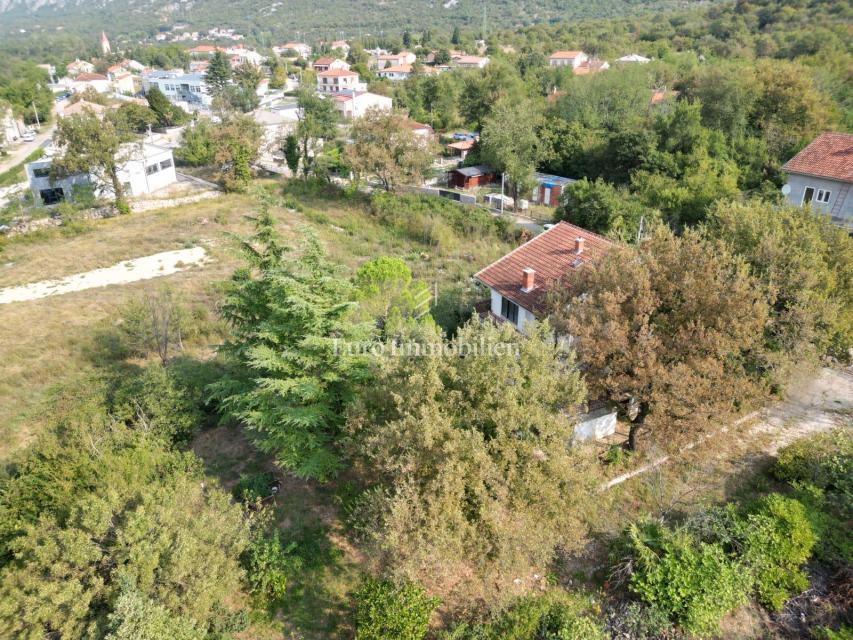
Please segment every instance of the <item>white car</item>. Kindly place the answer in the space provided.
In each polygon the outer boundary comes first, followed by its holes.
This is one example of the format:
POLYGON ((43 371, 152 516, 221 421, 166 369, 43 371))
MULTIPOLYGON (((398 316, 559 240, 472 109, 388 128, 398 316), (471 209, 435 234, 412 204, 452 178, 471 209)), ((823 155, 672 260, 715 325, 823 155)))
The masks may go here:
POLYGON ((31 142, 35 140, 36 136, 35 132, 29 131, 23 134, 21 139, 25 142, 31 142))

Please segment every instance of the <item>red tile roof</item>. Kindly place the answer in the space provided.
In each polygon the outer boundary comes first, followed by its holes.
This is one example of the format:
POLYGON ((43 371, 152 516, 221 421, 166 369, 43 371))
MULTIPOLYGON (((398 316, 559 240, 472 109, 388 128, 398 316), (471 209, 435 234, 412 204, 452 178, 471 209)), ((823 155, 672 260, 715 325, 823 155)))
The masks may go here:
POLYGON ((614 244, 601 236, 566 222, 559 222, 553 227, 537 236, 479 272, 474 277, 506 298, 533 312, 541 309, 548 287, 584 265, 599 260, 614 244), (531 291, 522 291, 522 270, 532 268, 535 272, 535 284, 531 291), (584 238, 584 249, 579 255, 576 251, 576 238, 584 238))
POLYGON ((549 59, 573 59, 583 54, 583 51, 555 51, 550 57, 549 59))
POLYGON ((333 77, 356 76, 360 75, 356 72, 342 69, 331 69, 318 73, 318 77, 333 77))
POLYGON ((332 57, 321 57, 314 61, 314 66, 327 66, 335 62, 336 59, 332 57))
POLYGON ((803 174, 846 182, 853 183, 853 135, 841 133, 823 133, 781 168, 788 173, 803 174))
POLYGON ((84 82, 88 81, 107 80, 108 78, 102 74, 94 73, 80 73, 75 79, 75 80, 84 82))
POLYGON ((412 65, 408 64, 401 64, 389 66, 379 70, 378 73, 411 73, 413 69, 412 65))

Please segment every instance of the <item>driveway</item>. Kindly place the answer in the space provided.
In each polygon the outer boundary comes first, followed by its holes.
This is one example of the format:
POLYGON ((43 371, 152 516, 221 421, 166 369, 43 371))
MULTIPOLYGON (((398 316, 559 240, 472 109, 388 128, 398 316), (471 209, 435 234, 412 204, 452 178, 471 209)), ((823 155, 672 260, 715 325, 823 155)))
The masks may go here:
POLYGON ((9 169, 21 163, 33 152, 38 148, 48 146, 53 134, 54 129, 54 125, 50 125, 42 128, 41 132, 37 134, 35 140, 11 147, 8 155, 0 159, 0 173, 4 172, 9 169))

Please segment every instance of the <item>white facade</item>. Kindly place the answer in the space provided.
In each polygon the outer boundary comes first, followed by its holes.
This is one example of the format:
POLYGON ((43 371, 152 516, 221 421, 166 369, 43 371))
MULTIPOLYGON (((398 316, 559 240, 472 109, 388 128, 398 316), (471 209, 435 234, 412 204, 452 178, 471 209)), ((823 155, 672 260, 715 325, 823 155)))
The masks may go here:
POLYGON ((335 108, 340 113, 346 118, 356 118, 364 116, 368 110, 372 108, 384 111, 391 111, 392 107, 392 99, 388 97, 366 92, 343 95, 337 95, 333 97, 335 108))
POLYGON ((305 58, 309 58, 312 52, 311 47, 304 43, 288 42, 281 45, 277 45, 272 47, 275 53, 280 56, 285 54, 289 51, 295 51, 298 57, 305 58))
POLYGON ((505 298, 497 291, 490 288, 491 306, 491 313, 497 317, 513 325, 523 332, 526 324, 536 320, 535 315, 529 310, 505 298))
POLYGON ((11 108, 7 108, 0 113, 0 146, 3 142, 8 143, 17 141, 23 133, 24 129, 21 122, 15 118, 11 108))
POLYGON ((398 65, 387 67, 378 71, 377 70, 377 75, 381 78, 387 79, 391 81, 400 81, 408 79, 412 74, 413 70, 411 65, 405 64, 407 65, 398 65))
POLYGON ((477 68, 481 69, 488 65, 490 61, 490 59, 486 57, 471 56, 465 55, 467 56, 461 56, 453 60, 454 65, 461 68, 477 68))
MULTIPOLYGON (((118 176, 127 197, 135 197, 155 192, 178 181, 171 149, 161 147, 148 143, 125 144, 119 154, 121 165, 118 171, 118 176)), ((49 158, 26 164, 26 170, 31 190, 37 203, 54 204, 70 197, 75 185, 94 185, 97 194, 102 194, 108 191, 108 186, 99 181, 93 176, 83 173, 65 177, 51 182, 50 175, 52 160, 49 158)))
POLYGON ((200 73, 185 74, 172 72, 156 72, 151 74, 143 75, 142 81, 143 91, 147 92, 152 86, 156 86, 170 101, 176 104, 185 103, 192 107, 209 107, 212 103, 212 98, 207 87, 204 74, 200 73))
POLYGON ((585 62, 589 59, 587 54, 581 51, 558 51, 551 55, 549 59, 549 66, 556 67, 567 66, 572 68, 576 68, 585 62))
POLYGON ((617 59, 616 62, 623 64, 629 63, 644 64, 650 63, 651 59, 638 54, 630 54, 617 59))
POLYGON ((338 69, 321 72, 317 76, 317 92, 324 94, 334 94, 357 91, 360 87, 360 76, 356 72, 338 69))

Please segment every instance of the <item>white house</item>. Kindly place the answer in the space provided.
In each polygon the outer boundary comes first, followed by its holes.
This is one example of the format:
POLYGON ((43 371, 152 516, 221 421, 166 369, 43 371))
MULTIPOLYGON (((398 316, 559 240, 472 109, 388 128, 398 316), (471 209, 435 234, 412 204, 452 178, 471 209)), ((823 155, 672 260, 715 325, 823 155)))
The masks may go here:
POLYGON ((581 51, 555 51, 549 58, 549 66, 556 67, 568 66, 569 67, 576 68, 588 60, 588 55, 581 51))
POLYGON ((148 92, 151 87, 156 87, 174 104, 186 104, 188 108, 206 108, 212 104, 212 99, 205 81, 205 75, 201 73, 191 73, 187 74, 174 72, 160 71, 142 75, 142 84, 143 92, 148 92))
POLYGON ((350 45, 344 40, 336 40, 330 43, 330 49, 334 51, 340 51, 346 56, 348 55, 351 49, 350 45))
MULTIPOLYGON (((120 167, 118 171, 118 177, 128 197, 136 197, 155 192, 177 181, 171 149, 161 147, 145 142, 124 144, 119 152, 120 167)), ((55 204, 71 197, 74 187, 92 185, 97 193, 105 193, 106 187, 91 175, 84 173, 74 174, 51 181, 50 177, 52 158, 44 158, 25 165, 30 188, 36 201, 46 205, 55 204)))
POLYGON ((409 64, 398 65, 388 66, 377 71, 377 75, 381 78, 387 79, 391 81, 399 81, 408 79, 413 74, 413 67, 409 64))
POLYGON ((462 68, 477 68, 481 69, 488 65, 491 60, 487 57, 483 57, 471 55, 464 55, 454 59, 453 62, 455 66, 462 68))
POLYGON ((81 73, 72 79, 70 86, 71 90, 75 92, 82 92, 90 88, 99 93, 110 93, 113 87, 113 83, 107 76, 96 73, 81 73))
POLYGON ((350 92, 352 93, 333 95, 334 108, 346 118, 350 119, 364 116, 367 111, 372 108, 384 111, 391 111, 393 102, 391 98, 367 92, 350 92))
POLYGON ((353 71, 341 69, 331 69, 317 74, 317 92, 324 94, 336 94, 344 92, 352 92, 358 90, 360 85, 360 77, 358 73, 353 71))
POLYGON ((543 315, 547 292, 553 286, 564 286, 566 276, 579 269, 598 260, 613 246, 612 242, 601 236, 566 222, 560 222, 475 274, 474 278, 490 291, 489 314, 498 321, 509 322, 523 332, 525 324, 543 315))
POLYGON ((343 70, 350 71, 350 66, 346 61, 331 57, 321 57, 314 61, 313 66, 314 71, 318 73, 334 69, 335 70, 343 70))
POLYGON ((400 53, 394 54, 387 54, 389 53, 379 54, 375 59, 375 67, 381 70, 389 66, 395 66, 409 64, 409 65, 414 64, 417 59, 416 55, 414 53, 406 51, 401 51, 400 53))
POLYGON ((849 194, 853 183, 853 135, 844 133, 824 132, 785 164, 782 168, 788 175, 788 182, 782 190, 790 204, 797 206, 810 206, 815 210, 829 214, 831 221, 853 233, 853 197, 849 194))
POLYGON ((277 55, 282 56, 292 51, 297 53, 297 57, 306 58, 310 57, 312 50, 310 46, 304 43, 290 41, 280 45, 272 46, 273 50, 277 55))
POLYGON ((265 61, 265 57, 242 44, 238 44, 225 49, 225 54, 230 57, 231 65, 234 67, 246 64, 250 64, 255 66, 259 66, 265 61))
POLYGON ((73 77, 81 73, 93 73, 95 69, 94 65, 89 62, 77 59, 67 65, 66 69, 69 76, 73 77))
POLYGON ((622 64, 628 64, 632 63, 639 64, 646 64, 651 62, 651 59, 638 54, 630 54, 624 56, 617 59, 616 62, 622 64))

